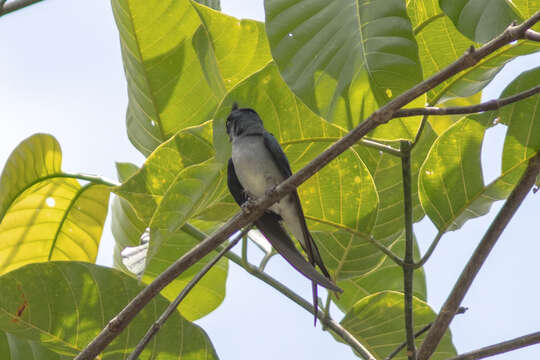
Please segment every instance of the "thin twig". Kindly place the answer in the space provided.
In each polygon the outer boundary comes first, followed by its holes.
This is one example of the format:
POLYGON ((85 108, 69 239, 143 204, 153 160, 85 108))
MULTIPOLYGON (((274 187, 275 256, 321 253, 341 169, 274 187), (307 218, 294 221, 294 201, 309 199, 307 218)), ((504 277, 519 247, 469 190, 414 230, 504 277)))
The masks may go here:
POLYGON ((441 231, 439 231, 426 252, 422 258, 418 262, 414 264, 414 268, 419 268, 423 266, 427 261, 430 257, 440 241, 445 232, 441 231))
POLYGON ((404 305, 405 329, 407 344, 407 355, 409 360, 416 360, 416 350, 414 332, 413 305, 413 281, 414 269, 412 266, 414 263, 414 248, 413 225, 412 196, 411 187, 412 183, 411 178, 411 144, 406 141, 401 141, 400 151, 405 155, 401 158, 402 168, 402 177, 404 200, 405 243, 405 250, 403 271, 404 291, 404 305))
POLYGON ((502 107, 516 102, 540 93, 540 85, 530 89, 505 98, 490 100, 483 103, 469 106, 455 107, 447 107, 443 108, 435 107, 413 108, 403 109, 396 111, 395 116, 404 117, 423 115, 446 115, 469 114, 488 111, 496 110, 502 107))
POLYGON ((536 177, 540 171, 540 152, 530 160, 526 170, 519 182, 516 186, 491 224, 484 236, 466 265, 441 309, 433 325, 419 350, 418 355, 418 360, 427 360, 432 355, 453 318, 457 309, 496 242, 524 199, 535 183, 536 177))
POLYGON ((540 33, 530 29, 529 29, 525 32, 524 37, 525 39, 533 41, 540 42, 540 33))
POLYGON ((80 360, 90 360, 97 356, 131 321, 151 299, 185 270, 212 251, 239 229, 251 223, 262 215, 263 211, 288 193, 292 191, 375 128, 380 125, 389 121, 397 110, 459 72, 473 66, 480 60, 505 45, 513 41, 524 37, 524 32, 540 20, 540 10, 519 26, 509 26, 501 35, 474 51, 469 51, 454 62, 436 74, 418 84, 387 103, 304 167, 281 183, 272 191, 257 201, 247 209, 238 213, 223 225, 205 240, 196 246, 171 265, 150 284, 132 299, 128 305, 114 317, 98 335, 83 349, 75 359, 80 360))
POLYGON ((528 346, 540 343, 540 332, 536 332, 530 334, 499 343, 485 347, 469 352, 459 355, 448 360, 471 360, 480 359, 514 350, 528 346))
POLYGON ((0 9, 0 16, 2 16, 20 9, 41 1, 43 0, 14 0, 12 1, 6 2, 0 9))
MULTIPOLYGON (((404 341, 385 358, 385 360, 390 360, 393 358, 402 350, 407 346, 407 341, 404 341)), ((419 337, 430 329, 433 324, 433 322, 430 323, 426 325, 414 334, 414 337, 417 338, 419 337)), ((457 314, 461 314, 465 313, 468 309, 465 307, 460 307, 456 313, 457 314)))
POLYGON ((240 233, 235 236, 226 247, 225 247, 193 277, 172 303, 169 304, 169 305, 159 318, 152 325, 133 351, 128 358, 128 360, 136 360, 153 337, 161 328, 170 316, 174 313, 181 302, 212 267, 230 250, 236 245, 249 230, 249 226, 240 233))

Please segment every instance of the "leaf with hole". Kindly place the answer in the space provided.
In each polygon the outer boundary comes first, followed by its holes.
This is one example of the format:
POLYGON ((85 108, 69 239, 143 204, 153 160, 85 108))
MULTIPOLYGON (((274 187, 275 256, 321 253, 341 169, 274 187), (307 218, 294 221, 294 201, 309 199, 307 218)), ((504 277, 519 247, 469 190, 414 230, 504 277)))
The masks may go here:
POLYGON ((26 139, 18 145, 7 160, 0 179, 0 274, 11 271, 26 264, 54 260, 68 260, 95 261, 108 208, 109 190, 107 186, 91 183, 82 186, 75 178, 62 172, 61 167, 62 156, 59 144, 54 137, 46 134, 36 134, 26 139))

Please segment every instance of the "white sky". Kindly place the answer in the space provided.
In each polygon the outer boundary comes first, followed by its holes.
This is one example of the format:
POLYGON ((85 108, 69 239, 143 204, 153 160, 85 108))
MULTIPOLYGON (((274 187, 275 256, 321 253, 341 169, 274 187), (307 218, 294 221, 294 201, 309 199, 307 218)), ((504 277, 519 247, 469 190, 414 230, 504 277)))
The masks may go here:
MULTIPOLYGON (((116 180, 114 161, 131 161, 140 165, 144 159, 128 141, 125 127, 126 87, 119 49, 118 36, 108 1, 88 1, 49 0, 0 18, 0 42, 3 50, 0 59, 0 166, 20 141, 37 132, 48 132, 58 139, 64 152, 63 169, 67 171, 93 173, 116 180)), ((452 325, 454 341, 459 353, 540 330, 540 312, 538 308, 540 263, 537 259, 540 249, 539 234, 534 230, 540 209, 540 197, 531 194, 503 235, 473 285, 463 303, 470 310, 464 315, 457 316, 452 325)), ((198 322, 208 333, 219 355, 223 359, 329 358, 356 359, 348 346, 336 342, 330 335, 313 326, 312 316, 286 298, 231 263, 225 302, 215 311, 198 322)), ((460 232, 447 234, 426 266, 429 302, 436 310, 441 306, 461 270, 496 212, 492 211, 488 216, 468 222, 460 232)), ((488 131, 483 159, 486 164, 486 182, 494 178, 500 167, 503 128, 488 131)), ((267 267, 269 272, 310 300, 310 284, 276 256, 267 267)), ((540 55, 511 63, 484 93, 485 99, 497 96, 507 83, 520 72, 540 64, 540 55)), ((223 11, 234 16, 264 20, 262 0, 222 0, 223 11)), ((113 240, 107 219, 97 263, 110 266, 113 240)), ((425 251, 434 235, 433 226, 424 221, 415 227, 421 250, 425 251)), ((496 359, 530 359, 540 357, 539 345, 501 356, 496 359)), ((254 247, 251 254, 259 255, 254 247)), ((500 208, 499 202, 493 210, 500 208)))

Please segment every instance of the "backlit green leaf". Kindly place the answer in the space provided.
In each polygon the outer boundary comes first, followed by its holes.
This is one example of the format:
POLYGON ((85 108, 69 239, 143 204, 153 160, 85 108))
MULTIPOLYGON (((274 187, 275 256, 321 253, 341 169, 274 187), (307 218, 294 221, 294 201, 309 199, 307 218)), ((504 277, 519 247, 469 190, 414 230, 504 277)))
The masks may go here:
POLYGON ((18 145, 8 159, 0 179, 0 274, 10 271, 29 263, 56 260, 68 260, 95 261, 108 206, 109 188, 105 186, 91 183, 81 186, 77 180, 69 177, 61 171, 61 150, 55 138, 45 134, 37 134, 28 138, 18 145))
MULTIPOLYGON (((381 1, 355 0, 338 0, 334 1, 318 0, 289 1, 265 0, 267 32, 273 56, 285 81, 311 110, 343 128, 350 129, 363 120, 379 107, 419 82, 422 77, 417 47, 403 1, 399 0, 381 1)), ((404 120, 396 119, 378 128, 369 136, 385 139, 414 139, 420 118, 404 120)), ((420 105, 425 101, 421 98, 415 104, 420 105)))
POLYGON ((526 159, 507 169, 489 185, 485 186, 483 178, 480 160, 480 152, 485 131, 491 118, 488 113, 481 116, 465 117, 450 127, 437 139, 420 171, 419 187, 420 191, 420 199, 427 214, 440 231, 458 230, 467 220, 487 214, 493 202, 506 198, 519 179, 526 165, 526 159))
MULTIPOLYGON (((388 291, 365 297, 353 306, 340 323, 377 358, 382 359, 389 355, 396 347, 405 341, 403 293, 388 291)), ((416 332, 434 320, 436 315, 426 303, 413 297, 414 327, 416 332)), ((442 339, 431 359, 439 360, 448 358, 456 355, 456 350, 452 344, 449 332, 447 332, 442 339)), ((392 359, 407 360, 406 348, 392 359)), ((416 339, 417 348, 422 342, 424 335, 416 339)))
POLYGON ((513 21, 520 22, 522 19, 512 9, 505 0, 440 0, 439 2, 442 9, 460 31, 469 38, 481 43, 485 43, 504 31, 513 21))
MULTIPOLYGON (((387 256, 381 265, 369 272, 360 276, 338 282, 338 284, 344 291, 337 300, 334 296, 334 301, 341 310, 346 313, 353 307, 356 302, 365 297, 383 291, 390 290, 403 292, 403 272, 402 267, 398 265, 387 256)), ((424 271, 420 268, 414 272, 413 287, 413 295, 421 300, 425 301, 427 297, 426 282, 424 271)), ((404 232, 393 245, 391 249, 394 253, 403 256, 405 249, 404 232)), ((415 245, 415 259, 419 259, 418 247, 419 246, 415 245)))
MULTIPOLYGON (((86 263, 70 262, 50 262, 42 264, 31 264, 0 277, 0 286, 3 290, 0 297, 0 330, 16 335, 21 340, 38 342, 49 349, 72 358, 96 336, 101 330, 142 288, 137 281, 118 271, 86 263)), ((175 311, 160 331, 159 336, 154 337, 144 351, 140 358, 179 359, 217 359, 212 345, 203 330, 183 318, 175 311)), ((125 358, 134 348, 140 339, 169 303, 162 296, 156 296, 130 324, 102 353, 102 360, 125 358)))
MULTIPOLYGON (((508 124, 508 129, 505 140, 503 151, 502 172, 506 171, 532 157, 540 148, 540 95, 538 94, 527 98, 504 107, 499 110, 500 119, 503 123, 508 124)), ((506 97, 532 88, 536 86, 540 83, 540 67, 524 72, 507 86, 500 97, 506 97)))
POLYGON ((56 353, 48 349, 36 341, 21 339, 14 335, 0 330, 0 352, 2 355, 4 360, 69 360, 70 357, 56 353))
POLYGON ((128 136, 136 148, 147 156, 160 144, 178 131, 190 126, 198 125, 210 119, 226 90, 244 77, 266 64, 270 59, 262 24, 251 20, 241 21, 187 0, 145 1, 124 0, 112 2, 114 15, 119 31, 124 67, 128 84, 129 103, 127 113, 128 136), (231 51, 244 50, 241 56, 231 56, 231 51), (228 30, 225 37, 221 26, 226 26, 228 30), (235 62, 238 57, 243 60, 235 62))

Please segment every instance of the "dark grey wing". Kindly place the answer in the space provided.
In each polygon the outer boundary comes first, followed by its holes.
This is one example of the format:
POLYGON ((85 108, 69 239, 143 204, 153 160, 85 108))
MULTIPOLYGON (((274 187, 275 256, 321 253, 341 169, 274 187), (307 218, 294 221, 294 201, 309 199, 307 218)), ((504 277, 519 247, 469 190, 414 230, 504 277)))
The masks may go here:
MULTIPOLYGON (((322 286, 335 291, 342 291, 335 284, 317 272, 313 266, 309 264, 294 245, 292 240, 280 223, 282 217, 270 211, 267 211, 258 219, 254 223, 275 249, 296 269, 306 277, 322 286)), ((247 199, 244 189, 237 177, 232 160, 231 158, 228 164, 227 183, 230 191, 237 204, 242 205, 247 199)))
POLYGON ((330 280, 318 272, 312 265, 308 263, 295 246, 292 240, 280 223, 282 217, 268 210, 257 220, 254 223, 261 232, 276 250, 279 253, 297 270, 309 279, 328 289, 341 292, 342 290, 338 287, 330 280))
POLYGON ((240 206, 248 200, 245 192, 243 187, 237 177, 232 159, 231 157, 228 163, 227 180, 227 184, 230 192, 233 197, 239 206, 240 206))
MULTIPOLYGON (((295 205, 298 210, 301 219, 304 236, 306 240, 306 244, 302 244, 306 252, 311 263, 316 264, 327 278, 331 279, 330 275, 322 260, 318 249, 307 227, 307 226, 298 194, 296 190, 291 193, 296 204, 295 205)), ((286 178, 290 177, 292 173, 289 162, 284 152, 279 143, 272 134, 264 131, 263 136, 264 143, 267 149, 275 160, 277 166, 284 177, 286 178)))

